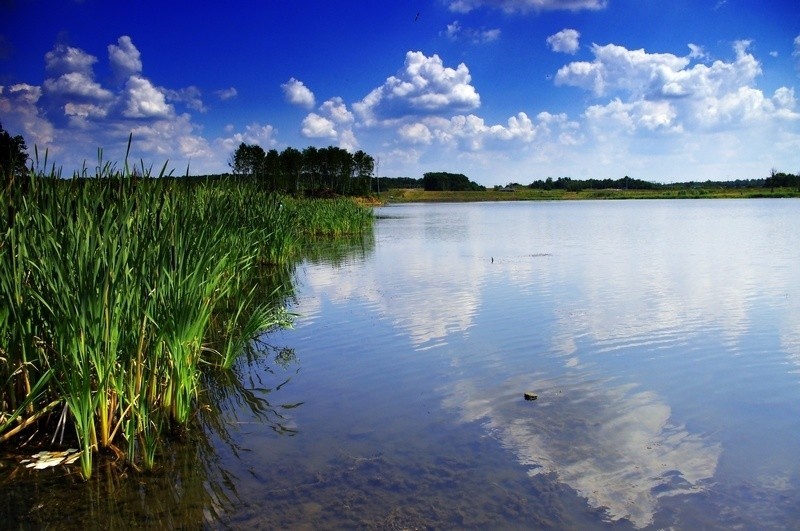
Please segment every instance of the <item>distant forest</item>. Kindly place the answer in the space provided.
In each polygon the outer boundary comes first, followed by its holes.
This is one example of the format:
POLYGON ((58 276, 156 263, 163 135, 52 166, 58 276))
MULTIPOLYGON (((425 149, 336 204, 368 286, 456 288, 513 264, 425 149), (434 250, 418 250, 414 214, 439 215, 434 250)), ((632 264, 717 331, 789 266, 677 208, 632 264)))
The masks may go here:
MULTIPOLYGON (((504 186, 498 185, 494 186, 495 190, 511 190, 526 188, 542 190, 560 190, 573 191, 613 189, 645 190, 707 188, 771 188, 796 187, 800 191, 800 174, 794 174, 772 171, 769 177, 762 178, 719 181, 689 181, 664 184, 652 182, 627 176, 619 179, 573 179, 569 177, 548 178, 544 180, 537 180, 527 185, 513 182, 504 186)), ((373 192, 378 185, 380 190, 387 190, 393 188, 422 188, 426 190, 450 190, 454 191, 479 190, 485 188, 467 180, 468 185, 463 184, 466 177, 460 176, 464 178, 455 181, 457 187, 444 188, 430 180, 427 185, 425 178, 417 179, 409 177, 382 177, 373 179, 373 192)), ((453 174, 431 173, 426 175, 451 175, 453 174)))
MULTIPOLYGON (((692 181, 663 184, 632 178, 628 176, 618 179, 592 179, 580 180, 567 177, 560 177, 554 180, 550 177, 544 180, 537 180, 526 186, 531 189, 550 190, 562 190, 573 191, 613 189, 647 190, 709 187, 718 188, 766 188, 797 187, 800 191, 800 175, 789 174, 772 170, 770 177, 755 179, 742 179, 723 181, 692 181)), ((511 183, 506 188, 524 187, 523 185, 511 183)))

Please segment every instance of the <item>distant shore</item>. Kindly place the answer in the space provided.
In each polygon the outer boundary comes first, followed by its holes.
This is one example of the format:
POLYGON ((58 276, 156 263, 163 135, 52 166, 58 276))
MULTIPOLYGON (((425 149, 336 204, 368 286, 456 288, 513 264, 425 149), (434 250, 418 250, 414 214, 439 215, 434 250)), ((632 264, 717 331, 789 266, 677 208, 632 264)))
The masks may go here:
POLYGON ((726 199, 749 198, 781 198, 800 197, 800 191, 796 188, 711 188, 666 188, 654 190, 642 190, 608 189, 575 191, 559 190, 543 190, 521 187, 512 191, 504 190, 469 191, 426 191, 420 188, 392 189, 379 195, 383 203, 432 202, 518 201, 590 200, 667 199, 709 199, 713 198, 726 199))

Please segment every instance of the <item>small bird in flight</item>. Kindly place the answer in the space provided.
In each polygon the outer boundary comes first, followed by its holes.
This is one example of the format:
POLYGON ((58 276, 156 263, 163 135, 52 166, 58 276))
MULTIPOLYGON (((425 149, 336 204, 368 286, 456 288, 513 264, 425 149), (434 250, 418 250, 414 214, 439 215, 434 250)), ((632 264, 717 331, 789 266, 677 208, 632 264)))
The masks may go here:
POLYGON ((414 20, 415 22, 419 20, 420 16, 420 12, 417 12, 417 13, 414 20))

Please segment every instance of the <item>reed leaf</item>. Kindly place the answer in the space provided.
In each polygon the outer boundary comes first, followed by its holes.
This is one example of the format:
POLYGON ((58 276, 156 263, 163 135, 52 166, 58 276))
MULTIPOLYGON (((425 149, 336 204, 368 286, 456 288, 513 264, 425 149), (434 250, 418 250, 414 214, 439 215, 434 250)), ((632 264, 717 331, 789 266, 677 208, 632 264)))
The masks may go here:
POLYGON ((165 164, 155 178, 150 167, 130 168, 127 155, 121 171, 99 151, 92 178, 86 165, 70 179, 62 179, 60 170, 39 170, 38 149, 31 173, 21 178, 0 175, 4 193, 0 199, 0 441, 8 444, 29 431, 63 430, 62 419, 51 418, 63 403, 81 451, 81 473, 89 479, 95 450, 120 447, 131 464, 152 467, 163 438, 177 429, 187 429, 196 410, 204 367, 229 369, 251 340, 273 327, 290 325, 292 316, 283 311, 283 300, 274 287, 265 290, 265 265, 284 272, 299 256, 308 238, 366 231, 371 227, 371 212, 347 200, 304 200, 268 193, 251 181, 172 178, 165 164))

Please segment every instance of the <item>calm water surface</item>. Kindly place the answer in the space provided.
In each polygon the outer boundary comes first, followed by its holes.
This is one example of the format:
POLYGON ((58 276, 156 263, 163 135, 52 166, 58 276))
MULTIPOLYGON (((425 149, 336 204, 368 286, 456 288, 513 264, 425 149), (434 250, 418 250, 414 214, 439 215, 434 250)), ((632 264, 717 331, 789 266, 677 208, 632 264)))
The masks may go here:
POLYGON ((779 529, 800 527, 800 204, 796 199, 397 205, 379 208, 373 241, 334 261, 309 260, 296 270, 295 328, 263 338, 276 349, 237 367, 238 379, 213 388, 218 411, 206 424, 203 438, 159 473, 74 488, 89 489, 91 501, 71 510, 67 501, 46 502, 52 489, 64 487, 63 472, 53 472, 5 504, 16 507, 19 523, 66 516, 71 523, 101 522, 119 525, 232 528, 365 528, 779 529), (523 400, 525 390, 539 394, 536 402, 523 400))

